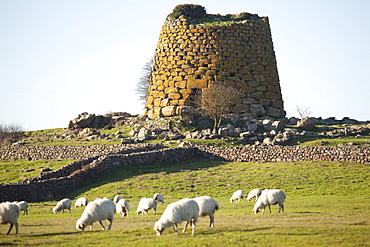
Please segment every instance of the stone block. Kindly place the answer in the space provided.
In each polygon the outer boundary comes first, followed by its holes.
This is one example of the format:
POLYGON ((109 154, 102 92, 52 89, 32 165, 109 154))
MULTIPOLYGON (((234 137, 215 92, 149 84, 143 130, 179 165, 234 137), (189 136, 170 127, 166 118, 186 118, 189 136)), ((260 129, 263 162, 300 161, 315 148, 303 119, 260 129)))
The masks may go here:
POLYGON ((280 109, 273 107, 268 107, 266 111, 266 115, 269 116, 276 118, 280 118, 285 116, 284 111, 283 113, 280 109))
POLYGON ((163 107, 161 110, 162 115, 166 117, 174 116, 176 113, 176 106, 165 106, 167 107, 163 107))
POLYGON ((195 88, 207 88, 208 85, 207 80, 203 79, 188 79, 187 81, 187 85, 188 89, 195 88))
POLYGON ((241 113, 250 111, 249 110, 249 106, 247 105, 242 104, 235 106, 235 107, 233 111, 237 113, 241 113))
POLYGON ((177 93, 169 93, 168 96, 171 100, 172 99, 177 100, 181 98, 181 94, 177 93))
POLYGON ((156 100, 155 98, 153 102, 154 106, 160 106, 161 104, 162 99, 160 98, 156 98, 156 100))
POLYGON ((263 107, 263 106, 256 104, 252 104, 250 107, 250 112, 253 113, 258 114, 256 115, 261 116, 265 114, 266 112, 264 108, 263 107))
POLYGON ((167 98, 162 100, 161 101, 160 106, 164 107, 165 106, 169 106, 170 101, 171 100, 167 98))
POLYGON ((257 100, 265 98, 263 93, 261 92, 254 92, 256 93, 252 93, 251 96, 253 98, 257 100))
POLYGON ((178 91, 176 87, 169 87, 165 88, 164 92, 167 94, 173 93, 177 93, 178 91))
POLYGON ((277 99, 278 97, 279 96, 275 93, 270 92, 266 92, 265 94, 264 92, 265 98, 270 99, 277 99))

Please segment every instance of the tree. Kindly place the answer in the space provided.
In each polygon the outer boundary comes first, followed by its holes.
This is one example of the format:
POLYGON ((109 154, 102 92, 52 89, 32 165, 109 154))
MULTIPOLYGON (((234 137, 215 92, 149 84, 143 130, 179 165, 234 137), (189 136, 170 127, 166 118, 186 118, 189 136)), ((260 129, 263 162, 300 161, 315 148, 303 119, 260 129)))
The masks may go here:
POLYGON ((3 145, 8 145, 17 141, 22 137, 24 132, 23 127, 19 124, 10 124, 6 125, 0 124, 0 146, 3 145))
POLYGON ((210 86, 202 90, 202 95, 198 97, 197 101, 200 106, 206 110, 212 117, 214 122, 213 131, 216 134, 223 118, 232 113, 235 107, 240 104, 241 100, 245 95, 243 91, 232 86, 228 86, 220 83, 215 83, 210 86))
POLYGON ((138 95, 139 93, 139 100, 144 104, 146 103, 149 95, 149 89, 151 82, 151 76, 153 69, 153 58, 152 58, 148 61, 147 61, 142 69, 142 73, 140 78, 136 85, 136 86, 135 90, 138 95))
POLYGON ((301 118, 302 119, 303 119, 310 116, 311 112, 310 108, 308 107, 302 106, 304 105, 298 106, 297 104, 296 109, 301 118))

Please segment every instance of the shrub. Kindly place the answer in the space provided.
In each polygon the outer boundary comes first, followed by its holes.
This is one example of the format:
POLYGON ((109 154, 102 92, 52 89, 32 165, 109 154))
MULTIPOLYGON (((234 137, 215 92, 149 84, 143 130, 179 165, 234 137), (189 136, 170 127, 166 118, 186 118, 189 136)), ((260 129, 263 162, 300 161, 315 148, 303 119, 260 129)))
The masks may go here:
POLYGON ((181 4, 183 5, 178 5, 174 8, 172 13, 168 15, 168 18, 173 20, 177 19, 182 15, 186 17, 195 18, 201 18, 205 16, 206 15, 206 11, 204 7, 200 5, 194 4, 181 4))
POLYGON ((18 124, 12 124, 4 125, 0 124, 0 146, 10 144, 20 140, 24 133, 23 128, 18 124))

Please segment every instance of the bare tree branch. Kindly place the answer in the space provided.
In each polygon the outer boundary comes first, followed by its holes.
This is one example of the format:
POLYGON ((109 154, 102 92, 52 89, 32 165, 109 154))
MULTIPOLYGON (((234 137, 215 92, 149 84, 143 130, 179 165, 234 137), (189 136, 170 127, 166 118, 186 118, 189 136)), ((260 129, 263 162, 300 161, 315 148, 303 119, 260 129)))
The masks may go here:
POLYGON ((139 100, 144 104, 146 103, 149 95, 149 90, 150 84, 152 79, 151 76, 153 69, 153 58, 151 58, 148 62, 147 61, 142 69, 142 73, 140 78, 136 85, 135 91, 139 96, 139 100))
POLYGON ((213 132, 217 132, 223 118, 225 118, 229 114, 233 113, 234 107, 240 104, 241 100, 244 95, 243 91, 234 87, 225 85, 220 83, 213 83, 210 87, 203 89, 201 99, 201 107, 205 109, 212 116, 214 123, 213 132))

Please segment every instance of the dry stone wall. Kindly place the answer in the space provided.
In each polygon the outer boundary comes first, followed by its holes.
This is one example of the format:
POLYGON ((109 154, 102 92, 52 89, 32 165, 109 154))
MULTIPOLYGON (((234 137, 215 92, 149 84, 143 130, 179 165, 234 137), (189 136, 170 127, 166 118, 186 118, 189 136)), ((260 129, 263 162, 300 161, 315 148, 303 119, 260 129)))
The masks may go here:
POLYGON ((111 154, 121 154, 154 150, 163 148, 163 144, 118 144, 116 145, 104 145, 82 146, 68 146, 64 145, 56 146, 28 146, 24 145, 14 146, 8 146, 0 147, 0 159, 17 159, 40 160, 50 160, 73 159, 77 159, 77 160, 90 158, 92 157, 111 154))
MULTIPOLYGON (((132 151, 125 150, 126 154, 118 153, 110 153, 77 161, 55 171, 43 173, 36 177, 11 184, 0 184, 0 202, 4 201, 25 200, 31 202, 54 200, 59 199, 78 189, 82 182, 88 181, 92 182, 99 181, 101 174, 110 169, 118 167, 143 165, 158 162, 179 162, 190 161, 213 160, 218 159, 228 161, 248 162, 309 161, 322 161, 353 162, 366 164, 370 164, 370 149, 357 147, 307 147, 285 146, 253 145, 241 147, 228 147, 198 146, 186 148, 174 148, 166 149, 153 145, 150 150, 149 145, 145 151, 131 150, 132 151)), ((31 151, 34 147, 28 147, 31 151)))
POLYGON ((150 86, 145 115, 156 117, 180 115, 182 108, 191 106, 194 89, 201 89, 206 88, 216 82, 223 82, 241 89, 246 93, 242 103, 236 110, 240 115, 248 117, 260 117, 267 116, 277 118, 285 117, 276 61, 268 18, 260 16, 256 19, 240 21, 226 26, 220 25, 207 26, 203 25, 189 25, 187 18, 181 17, 175 21, 166 20, 162 28, 155 53, 152 76, 152 82, 150 86))
MULTIPOLYGON (((8 184, 0 184, 0 202, 3 201, 25 200, 31 202, 54 200, 64 197, 69 193, 77 189, 81 186, 82 181, 87 181, 94 182, 99 180, 103 172, 116 167, 129 166, 135 166, 144 164, 148 164, 156 162, 178 162, 194 160, 198 160, 202 158, 203 154, 199 149, 193 148, 176 148, 172 149, 167 149, 143 152, 138 153, 115 155, 104 155, 97 157, 71 163, 65 167, 60 169, 55 172, 48 173, 29 179, 24 180, 20 182, 8 184)), ((210 159, 208 154, 205 154, 204 159, 210 159)))
POLYGON ((348 162, 353 162, 357 163, 370 164, 370 148, 350 147, 327 147, 289 146, 265 145, 249 145, 242 147, 226 147, 204 146, 197 146, 200 150, 216 157, 231 161, 244 162, 277 162, 284 161, 288 162, 301 161, 325 161, 348 162))

